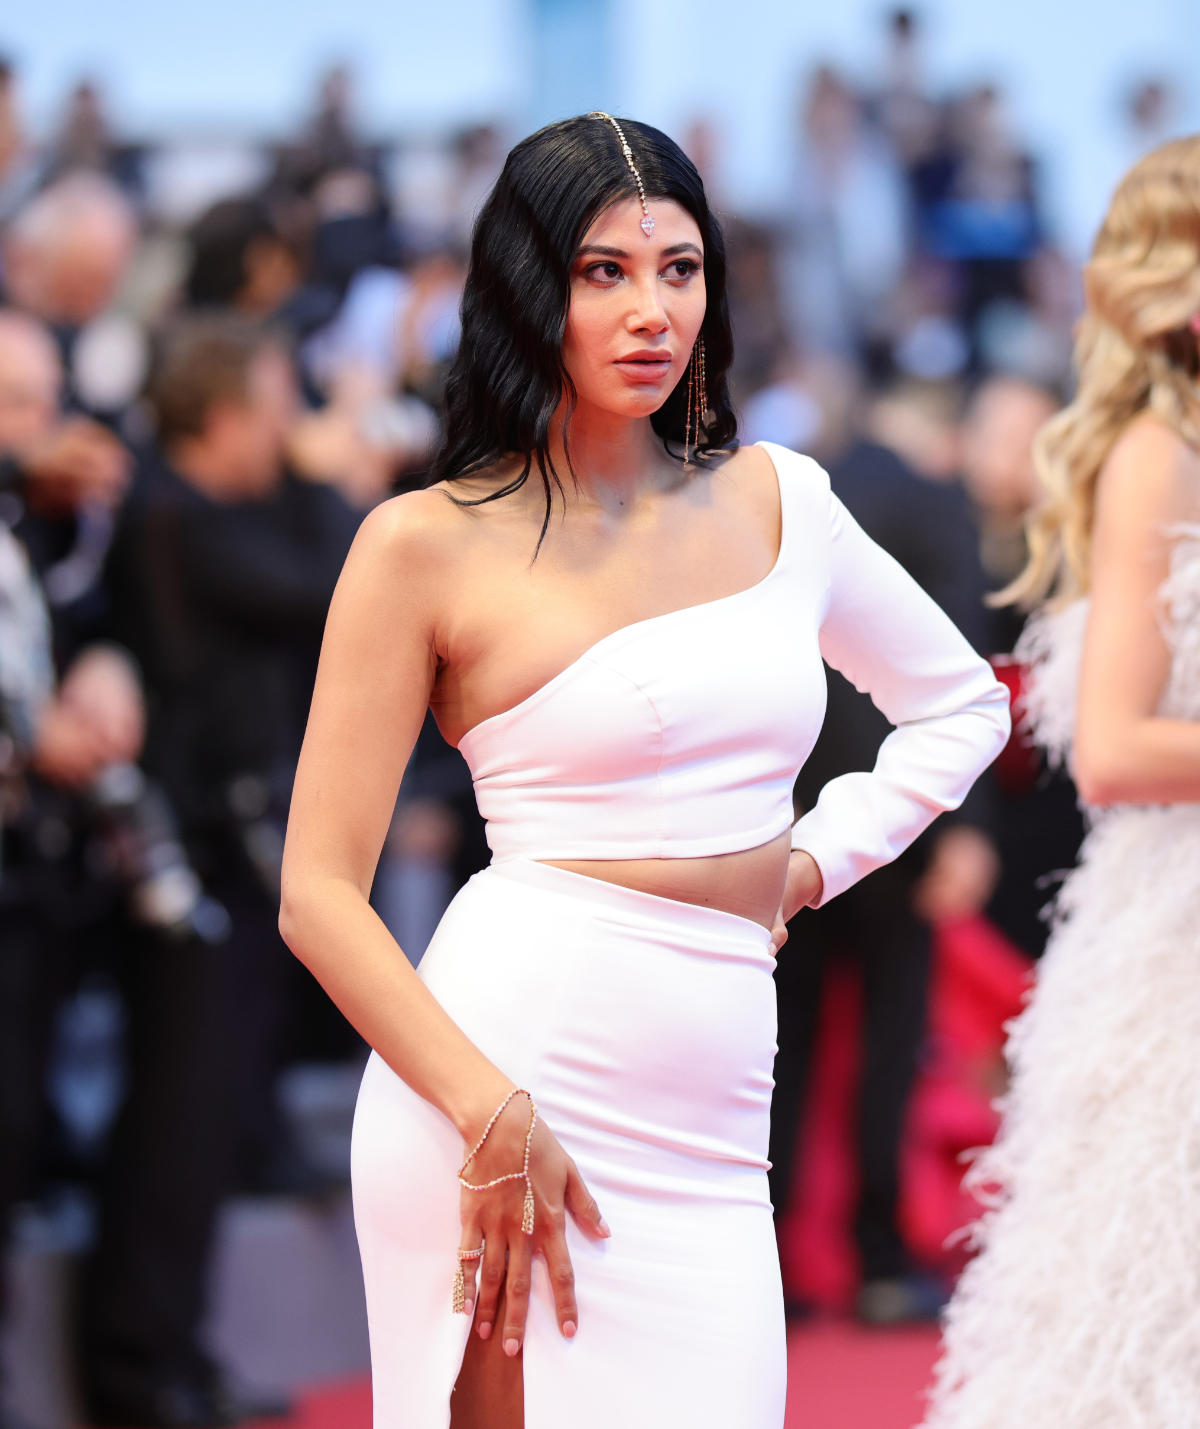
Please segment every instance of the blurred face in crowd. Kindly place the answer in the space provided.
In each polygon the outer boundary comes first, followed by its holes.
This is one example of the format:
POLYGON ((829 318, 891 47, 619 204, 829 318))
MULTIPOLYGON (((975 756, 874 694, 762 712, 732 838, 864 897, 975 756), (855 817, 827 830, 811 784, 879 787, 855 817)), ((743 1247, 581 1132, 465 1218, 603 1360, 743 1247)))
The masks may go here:
POLYGON ((562 348, 563 366, 577 389, 580 414, 591 410, 629 418, 646 418, 661 407, 685 372, 705 315, 706 299, 701 233, 693 217, 673 200, 650 198, 647 205, 656 225, 649 239, 639 227, 644 214, 639 201, 630 197, 604 210, 586 232, 572 263, 569 304, 562 348))
POLYGON ((14 222, 5 249, 6 284, 15 304, 51 323, 77 327, 84 325, 112 306, 133 256, 137 233, 133 215, 119 197, 105 192, 60 194, 51 189, 33 201, 27 214, 14 222))
POLYGON ((276 312, 299 285, 302 275, 301 266, 290 248, 280 240, 264 237, 250 245, 245 258, 246 282, 237 296, 236 305, 241 311, 268 316, 276 312))
POLYGON ((0 310, 0 451, 28 448, 48 436, 58 418, 62 373, 58 352, 52 338, 39 323, 21 314, 0 310))
POLYGON ((1053 415, 1057 407, 1049 394, 1026 383, 1010 379, 993 379, 982 386, 972 404, 964 427, 962 448, 964 481, 972 497, 981 508, 1000 516, 1021 517, 1035 503, 1040 493, 1032 456, 1033 441, 1040 427, 1053 415))
POLYGON ((215 405, 209 414, 204 437, 200 438, 220 472, 229 497, 247 499, 268 495, 281 479, 287 438, 299 412, 299 396, 290 359, 281 348, 269 344, 260 349, 248 367, 245 397, 240 400, 225 400, 215 405))

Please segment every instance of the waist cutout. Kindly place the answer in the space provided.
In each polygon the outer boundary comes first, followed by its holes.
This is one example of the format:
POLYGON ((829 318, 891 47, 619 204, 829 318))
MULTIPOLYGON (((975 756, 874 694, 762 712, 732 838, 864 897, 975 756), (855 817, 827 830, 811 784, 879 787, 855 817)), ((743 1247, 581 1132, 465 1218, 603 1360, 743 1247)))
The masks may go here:
POLYGON ((774 967, 771 932, 756 921, 725 910, 676 899, 529 859, 515 858, 491 863, 487 871, 489 875, 511 880, 585 905, 619 922, 623 919, 651 928, 656 925, 674 937, 691 934, 700 952, 719 947, 723 956, 742 957, 774 967))

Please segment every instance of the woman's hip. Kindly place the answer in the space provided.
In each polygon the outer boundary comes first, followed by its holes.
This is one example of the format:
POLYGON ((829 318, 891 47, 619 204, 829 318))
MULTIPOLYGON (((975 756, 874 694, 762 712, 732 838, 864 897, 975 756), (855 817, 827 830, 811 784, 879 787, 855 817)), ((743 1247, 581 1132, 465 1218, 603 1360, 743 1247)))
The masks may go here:
MULTIPOLYGON (((648 1192, 694 1186, 698 1195, 712 1195, 720 1183, 730 1199, 765 1198, 759 1173, 765 1170, 777 1022, 768 931, 736 915, 658 897, 543 864, 515 861, 490 867, 470 880, 447 908, 418 972, 446 1012, 501 1071, 532 1092, 549 1125, 576 1159, 584 1158, 618 1181, 631 1178, 648 1192)), ((412 1130, 427 1137, 434 1117, 446 1128, 457 1153, 459 1141, 440 1114, 430 1108, 416 1114, 412 1130)), ((379 1083, 383 1068, 364 1079, 364 1093, 391 1103, 400 1093, 379 1083)))

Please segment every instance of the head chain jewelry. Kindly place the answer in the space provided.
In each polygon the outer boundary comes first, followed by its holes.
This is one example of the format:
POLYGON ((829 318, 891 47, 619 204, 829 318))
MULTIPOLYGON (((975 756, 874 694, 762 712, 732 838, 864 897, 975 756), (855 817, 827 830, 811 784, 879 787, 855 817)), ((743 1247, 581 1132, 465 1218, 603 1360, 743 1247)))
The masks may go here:
POLYGON ((631 148, 618 121, 613 116, 601 111, 593 111, 588 117, 600 119, 612 125, 618 137, 623 155, 636 184, 643 214, 640 224, 641 229, 649 240, 655 230, 655 220, 649 213, 642 179, 634 161, 631 148))
POLYGON ((704 338, 700 335, 694 345, 688 367, 688 381, 684 447, 684 468, 690 467, 693 441, 698 447, 705 425, 705 418, 709 405, 708 401, 706 367, 706 352, 704 338))

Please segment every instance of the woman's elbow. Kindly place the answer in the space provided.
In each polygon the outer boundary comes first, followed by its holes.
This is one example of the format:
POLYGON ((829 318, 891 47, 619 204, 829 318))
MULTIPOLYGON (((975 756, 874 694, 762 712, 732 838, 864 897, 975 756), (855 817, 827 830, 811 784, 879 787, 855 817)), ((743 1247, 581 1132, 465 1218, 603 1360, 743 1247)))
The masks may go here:
POLYGON ((356 877, 341 868, 331 868, 319 859, 305 860, 303 867, 285 854, 281 883, 278 928, 281 938, 293 954, 311 969, 329 945, 331 933, 336 933, 361 904, 368 905, 371 882, 370 876, 356 877))
POLYGON ((294 869, 290 869, 285 857, 281 887, 278 927, 281 938, 290 951, 302 961, 306 961, 305 950, 309 942, 317 911, 312 893, 314 881, 311 877, 300 877, 294 869))
POLYGON ((1077 724, 1075 741, 1070 763, 1071 774, 1082 802, 1091 807, 1100 808, 1131 800, 1134 796, 1131 780, 1130 762, 1122 741, 1107 732, 1090 730, 1086 725, 1077 724))
POLYGON ((304 909, 294 894, 289 895, 285 887, 281 895, 278 923, 278 930, 283 941, 293 954, 300 956, 300 948, 303 942, 303 931, 307 921, 304 909))
POLYGON ((1071 773, 1081 802, 1092 808, 1104 808, 1128 800, 1126 785, 1117 761, 1098 756, 1095 752, 1077 749, 1071 761, 1071 773))
POLYGON ((1012 723, 1009 688, 1000 681, 996 681, 986 695, 978 701, 977 710, 982 715, 990 729, 988 763, 997 757, 1010 738, 1012 723))

